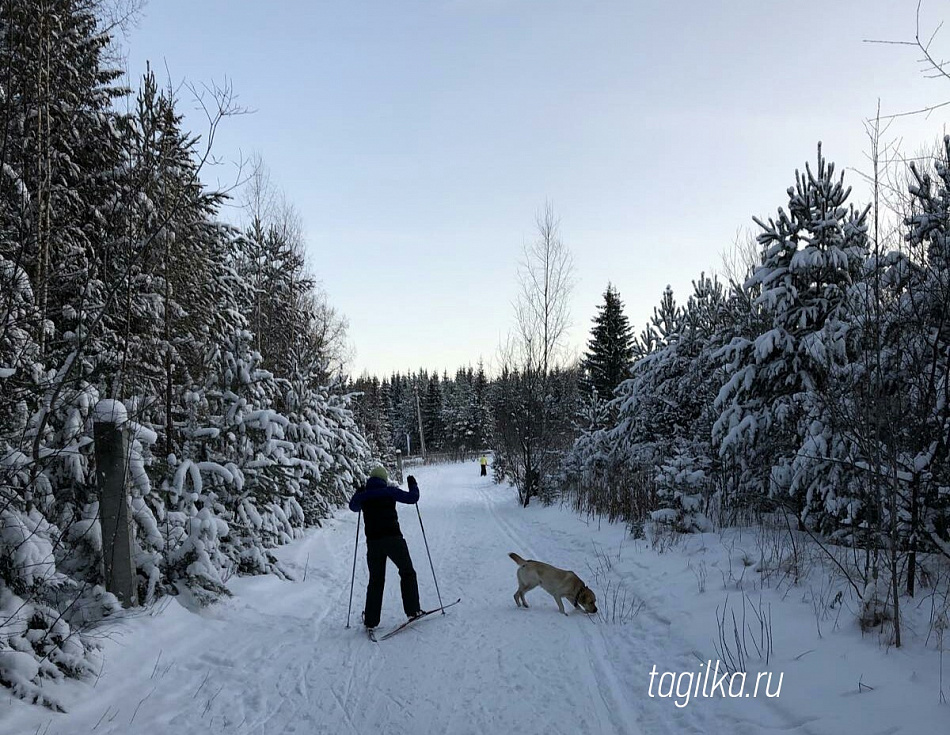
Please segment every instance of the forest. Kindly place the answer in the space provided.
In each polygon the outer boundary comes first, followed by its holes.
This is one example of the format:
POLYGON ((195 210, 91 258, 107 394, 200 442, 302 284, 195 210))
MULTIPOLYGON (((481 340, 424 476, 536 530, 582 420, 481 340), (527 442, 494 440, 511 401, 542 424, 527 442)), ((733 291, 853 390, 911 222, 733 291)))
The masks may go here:
MULTIPOLYGON (((239 110, 228 86, 201 90, 207 130, 185 130, 177 91, 162 86, 152 71, 127 90, 115 62, 117 19, 92 0, 0 1, 0 653, 0 682, 24 699, 48 704, 38 680, 87 676, 97 647, 95 625, 121 608, 104 588, 93 432, 100 401, 116 401, 124 408, 138 601, 144 606, 174 594, 204 605, 227 596, 229 577, 248 574, 291 576, 272 552, 335 513, 372 467, 427 452, 464 460, 491 450, 494 480, 515 486, 521 505, 561 503, 584 515, 679 535, 776 520, 827 550, 862 603, 862 626, 891 625, 901 646, 901 608, 933 583, 934 559, 950 559, 950 135, 915 156, 896 155, 883 143, 880 119, 869 124, 872 170, 863 181, 871 197, 862 202, 819 143, 776 195, 773 212, 750 212, 756 231, 732 248, 720 273, 697 273, 690 294, 663 293, 648 323, 637 333, 613 283, 592 310, 589 343, 579 356, 566 345, 573 258, 549 203, 537 213, 535 238, 524 247, 512 333, 490 363, 385 375, 348 375, 346 318, 332 307, 309 263, 297 213, 268 179, 263 161, 251 161, 240 186, 222 190, 204 182, 217 128, 239 110), (242 224, 230 223, 222 208, 237 201, 242 224)), ((947 67, 932 59, 930 70, 950 83, 947 67)))
POLYGON ((0 649, 18 654, 4 657, 0 680, 24 698, 44 701, 38 678, 86 675, 97 642, 86 630, 119 609, 116 598, 102 587, 99 506, 92 449, 95 406, 103 399, 119 401, 127 410, 133 554, 141 605, 185 590, 201 604, 226 594, 229 575, 282 571, 270 552, 327 516, 364 477, 370 450, 354 422, 338 369, 344 325, 307 270, 292 207, 282 204, 260 169, 249 176, 245 228, 225 224, 220 211, 229 193, 210 188, 201 180, 217 125, 234 111, 232 91, 214 87, 205 98, 209 127, 201 136, 184 130, 175 95, 148 73, 135 91, 121 88, 102 6, 81 0, 29 3, 6 0, 0 6, 0 529, 0 649))

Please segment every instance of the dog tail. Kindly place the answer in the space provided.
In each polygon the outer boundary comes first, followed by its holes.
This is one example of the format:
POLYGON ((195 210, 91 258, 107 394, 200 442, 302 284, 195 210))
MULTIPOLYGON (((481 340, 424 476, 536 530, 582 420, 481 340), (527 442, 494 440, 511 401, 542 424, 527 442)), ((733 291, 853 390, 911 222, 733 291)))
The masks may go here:
POLYGON ((512 560, 520 566, 525 564, 527 562, 521 557, 517 553, 510 552, 509 556, 512 560))

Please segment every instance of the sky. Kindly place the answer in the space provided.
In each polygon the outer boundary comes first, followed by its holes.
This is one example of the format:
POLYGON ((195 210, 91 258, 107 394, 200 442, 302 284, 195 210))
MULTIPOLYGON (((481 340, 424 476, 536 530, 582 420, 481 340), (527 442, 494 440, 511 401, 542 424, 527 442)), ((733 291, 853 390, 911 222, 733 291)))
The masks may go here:
MULTIPOLYGON (((684 302, 694 278, 720 268, 720 254, 760 219, 784 206, 797 169, 815 159, 818 140, 864 202, 866 189, 852 169, 868 171, 866 123, 880 104, 883 114, 905 112, 950 99, 950 80, 925 79, 913 48, 865 43, 865 39, 910 40, 915 32, 917 0, 749 1, 567 0, 283 0, 267 3, 238 0, 152 0, 123 41, 133 88, 148 62, 172 85, 230 82, 248 114, 225 119, 215 139, 216 166, 204 179, 233 182, 238 161, 256 153, 265 160, 272 180, 302 214, 311 269, 349 325, 353 374, 448 370, 482 361, 491 369, 513 322, 522 247, 536 237, 535 216, 550 201, 576 265, 568 341, 575 354, 583 354, 591 323, 609 281, 618 289, 634 329, 641 330, 668 283, 684 302)), ((940 110, 925 118, 899 118, 886 132, 910 153, 943 134, 949 113, 940 110)), ((206 134, 208 126, 185 88, 180 106, 193 133, 206 134)), ((923 0, 922 27, 930 33, 948 10, 942 2, 923 0)), ((949 28, 934 40, 934 48, 950 56, 949 28)))

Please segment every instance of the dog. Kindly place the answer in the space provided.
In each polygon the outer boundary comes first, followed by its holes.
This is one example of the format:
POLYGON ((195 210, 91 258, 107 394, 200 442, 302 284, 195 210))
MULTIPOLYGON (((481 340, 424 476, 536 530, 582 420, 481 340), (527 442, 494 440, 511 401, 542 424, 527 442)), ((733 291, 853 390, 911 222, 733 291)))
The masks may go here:
POLYGON ((570 600, 574 607, 583 609, 588 615, 597 613, 595 594, 574 572, 560 569, 542 562, 524 559, 515 553, 509 553, 509 557, 519 565, 517 573, 518 589, 514 595, 514 600, 519 607, 528 607, 525 597, 526 592, 540 586, 554 598, 561 613, 567 615, 563 605, 562 598, 570 600))

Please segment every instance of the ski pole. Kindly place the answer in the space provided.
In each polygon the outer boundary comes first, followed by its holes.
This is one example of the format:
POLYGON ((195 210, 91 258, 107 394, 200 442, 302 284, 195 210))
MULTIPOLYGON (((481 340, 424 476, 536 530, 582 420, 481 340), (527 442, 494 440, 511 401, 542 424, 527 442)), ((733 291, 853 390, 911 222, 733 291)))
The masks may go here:
POLYGON ((353 592, 355 576, 356 561, 360 528, 361 510, 358 514, 356 533, 356 541, 354 547, 353 568, 351 576, 351 586, 349 598, 349 602, 346 628, 350 629, 350 618, 352 603, 353 592))
POLYGON ((444 607, 442 601, 431 557, 421 516, 418 506, 418 503, 416 503, 417 512, 424 540, 428 558, 436 589, 439 602, 439 605, 443 615, 445 615, 444 607))

